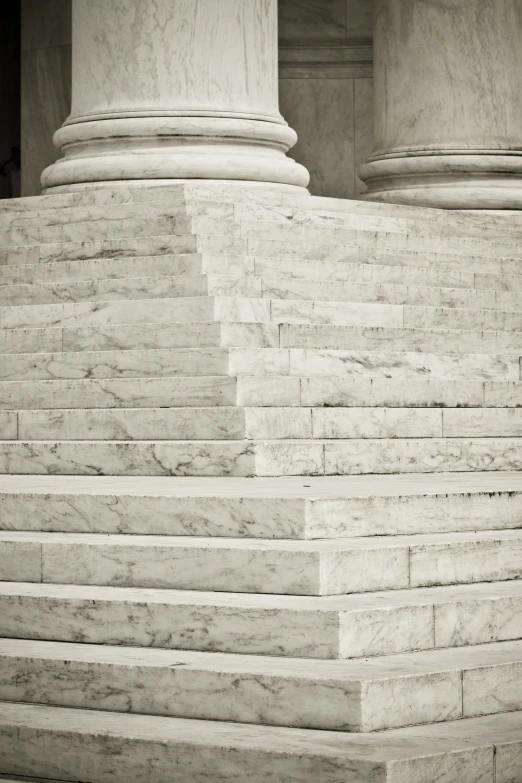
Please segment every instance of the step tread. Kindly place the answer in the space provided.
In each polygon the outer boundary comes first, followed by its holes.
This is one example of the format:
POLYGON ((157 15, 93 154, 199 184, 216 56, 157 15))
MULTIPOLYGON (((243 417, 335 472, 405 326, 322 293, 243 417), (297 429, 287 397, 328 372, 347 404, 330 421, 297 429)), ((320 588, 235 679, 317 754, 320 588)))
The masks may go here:
POLYGON ((89 533, 68 533, 25 531, 0 531, 0 542, 30 543, 55 546, 64 545, 81 545, 89 547, 142 548, 161 548, 175 550, 243 550, 247 552, 266 551, 296 553, 339 553, 352 550, 379 549, 388 548, 445 547, 449 548, 453 545, 494 542, 522 542, 522 530, 514 530, 492 530, 434 533, 422 533, 409 535, 375 536, 349 538, 305 540, 207 537, 192 536, 103 534, 89 533))
MULTIPOLYGON (((118 752, 118 764, 129 761, 126 755, 133 745, 141 755, 145 751, 141 741, 182 747, 191 744, 217 752, 224 749, 238 753, 255 750, 262 756, 256 763, 262 765, 266 755, 273 753, 283 757, 288 755, 309 758, 323 756, 333 764, 347 764, 352 759, 366 762, 365 769, 369 775, 374 762, 390 763, 447 753, 452 755, 459 751, 473 752, 486 747, 491 751, 491 758, 482 756, 480 762, 489 761, 490 776, 484 778, 485 768, 478 766, 475 771, 485 783, 492 783, 493 746, 511 743, 518 749, 521 744, 522 711, 486 717, 470 718, 440 724, 395 729, 367 734, 359 734, 249 725, 157 716, 145 716, 36 705, 1 703, 0 708, 0 733, 4 734, 11 729, 34 729, 45 743, 45 734, 58 733, 65 741, 72 735, 100 740, 91 747, 89 755, 99 753, 105 737, 127 740, 126 751, 118 752)), ((456 768, 453 775, 444 778, 450 783, 463 779, 456 768)), ((34 763, 43 746, 40 742, 31 754, 34 763)), ((249 769, 248 776, 255 781, 269 779, 258 777, 255 770, 249 769)), ((465 783, 474 783, 478 778, 465 777, 465 783)), ((153 776, 154 783, 165 778, 153 776)), ((222 762, 222 758, 216 758, 216 763, 222 762)), ((332 777, 332 782, 342 778, 332 777)), ((458 756, 453 763, 458 765, 458 756)))
POLYGON ((471 473, 407 474, 348 476, 293 477, 193 477, 129 476, 0 475, 0 495, 25 494, 68 494, 150 496, 210 498, 215 497, 248 498, 293 498, 306 500, 441 495, 485 495, 522 492, 522 472, 508 471, 495 473, 478 471, 471 473))
POLYGON ((180 665, 196 670, 211 671, 255 673, 300 679, 315 679, 352 680, 362 682, 415 677, 445 672, 468 671, 522 662, 522 641, 499 642, 468 647, 427 650, 364 659, 328 660, 182 650, 169 650, 156 648, 130 647, 18 639, 0 638, 0 657, 48 660, 61 660, 113 665, 159 668, 180 665))
POLYGON ((522 581, 513 580, 506 582, 493 582, 446 586, 425 587, 331 596, 310 596, 216 592, 154 588, 121 587, 92 585, 65 585, 49 583, 0 582, 0 596, 13 597, 43 598, 60 601, 82 601, 107 603, 116 602, 131 604, 159 604, 171 606, 199 606, 232 607, 239 609, 256 609, 260 611, 289 610, 307 613, 333 613, 356 612, 408 606, 435 606, 447 603, 488 600, 516 597, 522 598, 522 581))

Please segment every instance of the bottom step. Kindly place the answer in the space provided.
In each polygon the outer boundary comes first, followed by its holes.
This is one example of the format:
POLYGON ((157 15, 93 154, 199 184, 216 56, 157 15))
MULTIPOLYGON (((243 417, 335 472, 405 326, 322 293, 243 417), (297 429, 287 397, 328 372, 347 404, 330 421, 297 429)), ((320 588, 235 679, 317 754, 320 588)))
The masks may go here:
POLYGON ((516 783, 522 776, 522 713, 518 712, 482 718, 354 736, 342 733, 245 725, 4 703, 0 705, 0 774, 42 776, 48 779, 89 783, 245 783, 313 783, 495 783, 516 783))

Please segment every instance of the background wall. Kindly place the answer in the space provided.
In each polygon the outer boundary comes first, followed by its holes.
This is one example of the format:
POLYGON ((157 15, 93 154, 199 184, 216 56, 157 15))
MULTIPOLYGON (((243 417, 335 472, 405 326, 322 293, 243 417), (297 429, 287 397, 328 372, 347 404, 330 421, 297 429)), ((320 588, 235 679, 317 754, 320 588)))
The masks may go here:
POLYGON ((315 195, 354 199, 366 188, 356 175, 356 170, 371 154, 373 143, 372 15, 373 0, 279 0, 280 109, 285 119, 298 133, 299 141, 289 154, 308 168, 311 174, 310 190, 315 195))
MULTIPOLYGON (((20 147, 20 5, 19 0, 10 0, 2 5, 0 31, 0 113, 2 120, 0 126, 0 167, 11 157, 11 147, 20 147)), ((13 194, 11 188, 11 182, 9 177, 0 176, 0 198, 10 198, 13 194)))
MULTIPOLYGON (((279 78, 281 112, 300 137, 290 155, 310 169, 312 194, 355 199, 365 186, 356 176, 356 169, 370 155, 373 143, 372 108, 372 0, 279 0, 280 71, 279 78)), ((41 193, 40 177, 42 170, 56 159, 59 153, 52 143, 52 135, 69 114, 71 90, 71 0, 22 0, 22 196, 41 193)))
POLYGON ((21 82, 22 101, 21 107, 22 196, 41 194, 40 175, 44 168, 56 160, 59 154, 52 142, 52 135, 61 125, 70 112, 71 88, 71 0, 22 0, 21 37, 21 82))

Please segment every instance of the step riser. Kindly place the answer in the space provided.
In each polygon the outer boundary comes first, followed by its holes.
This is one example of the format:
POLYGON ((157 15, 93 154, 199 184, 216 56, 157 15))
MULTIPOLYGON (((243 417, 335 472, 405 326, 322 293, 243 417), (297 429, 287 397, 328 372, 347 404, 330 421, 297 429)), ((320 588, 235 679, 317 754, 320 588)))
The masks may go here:
MULTIPOLYGON (((0 473, 82 475, 216 476, 256 476, 254 447, 250 441, 215 441, 111 442, 41 442, 19 443, 11 445, 12 441, 0 441, 2 451, 0 459, 0 473)), ((299 465, 309 465, 309 460, 305 458, 299 465)), ((318 453, 323 449, 319 445, 318 453)))
POLYGON ((181 235, 146 236, 139 238, 129 238, 98 240, 88 240, 84 242, 53 243, 38 245, 24 245, 0 249, 0 265, 51 263, 110 258, 153 256, 202 253, 240 256, 246 254, 246 240, 236 237, 227 237, 186 234, 181 235))
POLYGON ((29 229, 65 226, 72 224, 95 223, 93 230, 99 225, 113 224, 117 226, 119 221, 132 219, 185 218, 203 213, 207 217, 230 219, 234 218, 234 203, 196 202, 189 204, 173 198, 170 203, 134 203, 130 202, 107 205, 90 205, 61 207, 22 213, 0 214, 0 226, 4 231, 10 228, 29 229))
MULTIPOLYGON (((143 410, 73 410, 4 412, 0 421, 0 431, 17 423, 18 439, 23 440, 145 440, 238 439, 300 439, 441 437, 447 435, 459 435, 454 430, 464 430, 463 435, 469 435, 466 429, 501 430, 498 434, 522 435, 522 411, 515 409, 504 411, 468 411, 472 416, 458 415, 460 411, 446 411, 449 423, 443 426, 443 411, 434 409, 370 409, 258 408, 231 407, 224 409, 200 408, 196 409, 171 407, 143 410), (481 427, 481 417, 486 417, 481 427)), ((477 435, 490 433, 477 431, 477 435)))
POLYGON ((0 384, 0 409, 42 409, 65 408, 69 409, 148 408, 231 406, 236 404, 236 382, 235 378, 201 376, 192 378, 108 379, 104 380, 13 382, 0 384))
POLYGON ((477 239, 445 236, 438 232, 430 236, 419 236, 406 232, 360 231, 353 229, 329 228, 324 226, 313 228, 306 226, 279 226, 268 223, 259 223, 244 221, 241 225, 241 236, 248 238, 252 245, 263 242, 282 243, 308 242, 313 243, 346 245, 371 250, 401 250, 422 252, 426 248, 432 253, 458 253, 497 258, 504 256, 515 260, 521 257, 520 248, 515 237, 507 242, 489 237, 484 239, 477 239))
POLYGON ((0 494, 0 530, 44 532, 231 537, 271 539, 325 539, 369 536, 519 529, 522 525, 522 495, 518 492, 475 492, 461 495, 447 494, 430 494, 418 496, 343 498, 307 500, 296 498, 207 497, 161 496, 100 493, 91 494, 75 493, 72 489, 69 494, 28 492, 0 494))
POLYGON ((247 254, 255 257, 302 261, 318 261, 332 263, 360 263, 406 267, 426 268, 431 266, 475 273, 502 274, 515 275, 520 274, 520 259, 508 253, 499 252, 495 257, 496 247, 493 254, 455 252, 448 250, 434 250, 425 239, 422 245, 415 247, 392 247, 384 243, 379 246, 369 244, 341 243, 330 243, 322 241, 297 241, 295 236, 285 239, 273 239, 247 238, 247 254))
POLYGON ((0 247, 7 248, 27 245, 29 246, 52 243, 90 241, 95 234, 98 241, 109 240, 119 237, 142 237, 191 233, 190 220, 183 218, 169 217, 156 219, 144 219, 128 218, 115 221, 103 221, 75 223, 51 226, 36 226, 21 228, 9 228, 3 231, 0 242, 0 247))
POLYGON ((12 306, 45 304, 65 302, 98 301, 124 299, 209 295, 235 295, 254 298, 259 297, 277 300, 314 301, 337 303, 385 303, 395 305, 502 310, 517 312, 522 311, 522 295, 517 293, 445 287, 429 287, 399 284, 378 284, 336 281, 310 280, 265 279, 259 276, 237 277, 226 273, 225 268, 220 275, 207 276, 200 274, 177 275, 163 276, 156 268, 149 277, 142 269, 133 277, 129 269, 119 278, 63 283, 59 281, 45 284, 15 285, 0 285, 0 300, 3 304, 12 306))
POLYGON ((63 327, 107 325, 120 323, 133 324, 150 324, 153 317, 155 323, 209 321, 214 320, 214 301, 208 297, 181 297, 172 299, 152 299, 126 300, 111 302, 95 302, 26 306, 11 308, 1 308, 0 313, 0 326, 4 329, 17 329, 29 327, 37 327, 56 326, 63 327))
POLYGON ((436 438, 384 440, 360 439, 336 441, 283 441, 279 442, 233 441, 141 441, 137 442, 111 441, 1 441, 0 473, 35 474, 137 476, 299 476, 458 472, 475 471, 516 471, 522 469, 522 439, 512 438, 440 439, 436 438))
POLYGON ((47 304, 118 301, 123 300, 152 299, 222 295, 227 296, 256 297, 261 296, 262 292, 261 280, 253 277, 239 277, 224 275, 204 275, 158 276, 144 277, 142 272, 138 277, 73 283, 56 283, 45 285, 13 285, 0 287, 0 300, 4 306, 35 306, 47 304))
MULTIPOLYGON (((141 598, 132 598, 127 587, 124 597, 116 597, 117 588, 48 586, 48 594, 30 595, 28 590, 18 591, 14 583, 3 583, 0 598, 0 635, 11 638, 119 645, 324 659, 378 656, 418 650, 458 647, 510 640, 520 640, 522 636, 522 595, 506 582, 512 593, 502 595, 498 589, 474 598, 454 596, 438 602, 427 593, 423 603, 408 602, 407 591, 391 591, 371 606, 369 593, 367 608, 333 610, 308 604, 309 609, 276 608, 268 599, 278 597, 266 596, 266 606, 242 607, 238 595, 223 606, 219 601, 194 602, 197 593, 181 592, 183 601, 153 599, 152 591, 137 591, 141 598), (103 601, 96 596, 96 590, 113 591, 103 601)), ((307 602, 320 600, 307 596, 307 602)), ((42 586, 28 585, 34 589, 42 586)))
MULTIPOLYGON (((70 380, 86 378, 137 377, 176 375, 227 375, 252 378, 263 377, 265 383, 277 384, 281 375, 285 384, 293 378, 315 378, 317 383, 324 378, 336 378, 338 383, 375 379, 380 382, 407 380, 424 380, 429 375, 433 380, 464 381, 512 381, 515 399, 517 394, 516 382, 520 380, 520 357, 511 355, 499 356, 473 354, 460 357, 450 355, 405 353, 284 349, 238 348, 234 349, 204 348, 183 351, 174 349, 115 350, 110 341, 100 350, 98 332, 91 341, 88 331, 84 335, 84 350, 73 350, 78 346, 68 346, 63 352, 6 354, 0 357, 0 381, 70 380)), ((197 335, 190 330, 179 337, 184 344, 197 335)), ((216 341, 215 331, 205 329, 208 341, 216 341)), ((154 330, 143 338, 142 342, 153 341, 154 330)), ((469 399, 469 394, 461 401, 464 405, 469 399)), ((257 341, 259 333, 253 332, 253 336, 257 341)), ((242 335, 248 341, 249 332, 242 335)))
POLYGON ((501 291, 522 292, 522 274, 497 274, 466 271, 451 268, 405 267, 389 264, 383 258, 383 264, 365 263, 336 262, 274 258, 255 258, 254 274, 265 279, 267 283, 275 279, 288 281, 325 280, 352 283, 407 285, 416 286, 428 286, 501 291))
MULTIPOLYGON (((408 725, 462 718, 462 699, 467 697, 467 690, 462 694, 461 671, 370 683, 365 690, 358 681, 322 679, 320 673, 312 680, 298 675, 282 677, 243 672, 197 670, 197 666, 188 668, 183 666, 184 657, 178 653, 171 663, 153 667, 106 665, 92 662, 0 656, 0 699, 11 702, 32 702, 67 707, 279 726, 354 732, 365 732, 408 725), (393 715, 383 716, 383 703, 394 703, 393 715), (423 707, 410 705, 413 690, 423 707), (234 690, 234 700, 224 695, 234 690), (267 702, 266 691, 272 695, 267 702), (176 667, 176 659, 182 662, 176 667)), ((521 709, 522 703, 511 697, 510 709, 521 709)), ((522 668, 511 667, 515 676, 522 668)))
MULTIPOLYGON (((263 406, 286 407, 310 406, 316 408, 347 407, 421 408, 425 407, 450 408, 505 408, 522 407, 522 383, 505 381, 468 381, 403 379, 355 379, 336 376, 312 377, 266 377, 238 377, 237 382, 237 404, 249 407, 263 406)), ((13 400, 24 399, 22 389, 17 397, 13 390, 13 400)), ((38 391, 36 387, 30 399, 38 399, 38 391)), ((448 417, 459 416, 458 411, 448 412, 448 417)), ((497 417, 513 415, 498 411, 497 417)), ((0 402, 4 394, 0 385, 0 402)))
MULTIPOLYGON (((8 581, 44 582, 54 584, 88 584, 118 587, 137 587, 286 595, 329 595, 390 589, 408 588, 408 547, 403 547, 340 551, 331 556, 325 553, 309 552, 286 553, 262 548, 218 548, 162 547, 158 541, 157 546, 109 547, 66 544, 59 545, 0 541, 0 580, 8 581)), ((517 567, 510 561, 506 567, 506 574, 512 575, 517 567)), ((504 574, 499 557, 498 572, 504 574)), ((482 570, 488 573, 486 562, 482 570)))
POLYGON ((229 357, 228 351, 211 348, 188 350, 143 350, 86 352, 82 353, 24 354, 0 356, 0 380, 5 381, 72 380, 91 379, 132 378, 154 378, 184 376, 228 376, 229 357))
POLYGON ((269 279, 264 278, 262 282, 262 293, 264 297, 286 300, 318 300, 322 302, 348 302, 385 303, 393 305, 480 309, 518 311, 522 310, 522 300, 519 294, 507 292, 451 288, 447 282, 443 288, 433 288, 399 284, 394 285, 336 281, 332 282, 324 282, 322 278, 309 281, 305 280, 269 279))
POLYGON ((332 552, 318 546, 287 551, 265 545, 228 546, 220 539, 192 545, 157 539, 142 545, 135 539, 127 544, 95 541, 82 543, 23 540, 7 534, 0 541, 0 579, 7 581, 41 582, 55 584, 88 584, 118 587, 136 587, 255 593, 272 593, 280 595, 331 595, 482 582, 516 580, 522 577, 521 555, 522 543, 516 532, 505 534, 499 532, 474 540, 469 536, 463 541, 409 544, 398 541, 392 545, 360 539, 361 546, 342 541, 332 552))
POLYGON ((263 324, 201 323, 180 323, 125 324, 70 328, 53 327, 0 330, 0 353, 21 353, 61 351, 63 346, 64 351, 157 348, 220 346, 227 347, 284 348, 316 350, 345 350, 348 344, 353 351, 403 352, 436 353, 459 356, 469 354, 522 355, 522 339, 517 332, 493 332, 408 330, 389 328, 263 324))
POLYGON ((172 400, 163 408, 134 409, 120 404, 121 410, 66 410, 4 411, 0 413, 0 431, 5 438, 17 437, 21 440, 158 440, 295 439, 364 439, 522 437, 522 409, 516 408, 483 410, 479 409, 377 408, 243 408, 230 406, 226 408, 176 408, 172 400))
POLYGON ((0 265, 0 282, 2 286, 67 285, 75 286, 80 283, 141 278, 205 274, 219 276, 249 277, 254 275, 254 259, 250 257, 230 254, 214 255, 193 252, 178 253, 143 256, 136 255, 120 256, 109 253, 102 257, 79 260, 37 263, 15 263, 0 265))
MULTIPOLYGON (((438 308, 389 304, 342 303, 322 301, 307 301, 244 297, 245 296, 181 296, 152 299, 148 298, 128 299, 58 304, 25 305, 1 308, 0 313, 0 326, 5 329, 58 326, 62 327, 89 326, 116 323, 150 323, 152 316, 157 323, 174 322, 215 321, 233 323, 295 324, 371 327, 456 329, 522 332, 522 315, 517 312, 506 312, 498 310, 478 310, 451 308, 438 308)), ((142 294, 147 295, 149 291, 143 290, 142 294)))
POLYGON ((253 376, 286 375, 303 377, 324 376, 336 376, 356 379, 367 378, 385 379, 392 378, 420 378, 476 380, 520 380, 520 358, 515 355, 502 355, 471 354, 465 356, 430 354, 380 352, 370 352, 347 350, 287 349, 271 350, 254 350, 232 349, 230 353, 230 374, 240 376, 253 376))
POLYGON ((164 255, 152 257, 112 258, 105 258, 90 260, 41 264, 5 265, 0 267, 0 280, 3 286, 18 285, 51 285, 57 282, 74 284, 81 281, 89 281, 157 276, 180 275, 194 275, 203 272, 202 256, 194 253, 185 255, 164 255))
POLYGON ((42 226, 36 225, 19 228, 11 227, 1 232, 0 247, 5 249, 22 246, 40 246, 54 243, 89 242, 95 234, 97 241, 113 240, 115 238, 155 238, 159 236, 174 236, 200 233, 206 235, 231 236, 239 236, 242 228, 238 223, 204 216, 186 217, 175 215, 171 209, 171 215, 163 217, 127 217, 116 220, 100 220, 42 226))
POLYGON ((384 351, 388 349, 396 351, 412 351, 426 353, 435 352, 461 354, 469 353, 480 354, 522 353, 522 341, 518 332, 442 330, 356 327, 343 326, 281 324, 281 333, 280 344, 282 348, 294 348, 328 350, 346 350, 347 345, 353 350, 384 351))

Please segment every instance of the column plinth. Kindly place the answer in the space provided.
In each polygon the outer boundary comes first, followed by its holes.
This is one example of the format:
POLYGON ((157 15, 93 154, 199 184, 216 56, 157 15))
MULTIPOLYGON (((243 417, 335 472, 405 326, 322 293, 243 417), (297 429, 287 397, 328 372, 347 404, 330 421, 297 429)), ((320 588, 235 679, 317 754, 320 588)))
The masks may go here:
POLYGON ((309 179, 307 170, 285 155, 298 138, 279 113, 277 61, 277 0, 117 0, 73 0, 73 81, 71 114, 53 139, 65 156, 43 172, 42 180, 45 190, 72 190, 91 185, 161 183, 199 180, 238 181, 304 189, 309 179))
POLYGON ((438 0, 432 3, 413 0, 375 0, 374 41, 375 95, 375 138, 373 155, 361 168, 359 174, 367 185, 366 199, 394 203, 454 209, 522 209, 522 102, 520 98, 520 82, 522 70, 522 6, 518 0, 438 0))

